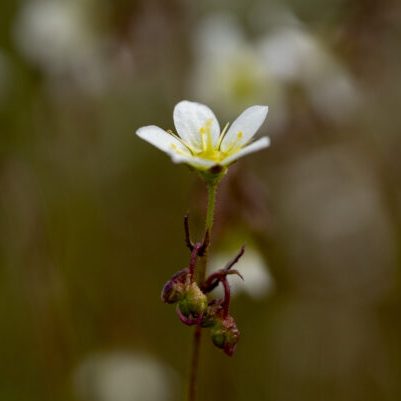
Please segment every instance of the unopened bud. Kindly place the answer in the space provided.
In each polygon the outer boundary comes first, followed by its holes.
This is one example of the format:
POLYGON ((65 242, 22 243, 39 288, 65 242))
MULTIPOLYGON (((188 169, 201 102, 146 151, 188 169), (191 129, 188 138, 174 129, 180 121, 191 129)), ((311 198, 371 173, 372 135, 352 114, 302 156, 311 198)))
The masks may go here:
POLYGON ((161 300, 166 303, 171 304, 175 303, 179 301, 183 298, 185 291, 186 285, 185 287, 186 278, 188 274, 188 269, 183 269, 176 273, 170 280, 166 282, 162 290, 161 295, 161 300))
POLYGON ((221 316, 223 312, 222 301, 223 300, 212 300, 208 305, 207 310, 206 310, 202 319, 201 326, 204 328, 212 327, 212 326, 216 325, 217 321, 221 319, 221 316))
POLYGON ((192 316, 193 317, 202 315, 206 310, 208 305, 207 296, 202 292, 197 284, 194 282, 187 286, 184 294, 178 305, 180 310, 184 316, 188 317, 192 316))
POLYGON ((217 320, 216 324, 211 328, 211 335, 212 341, 215 346, 223 350, 227 355, 232 356, 234 352, 240 337, 240 333, 233 318, 229 314, 227 317, 217 320))

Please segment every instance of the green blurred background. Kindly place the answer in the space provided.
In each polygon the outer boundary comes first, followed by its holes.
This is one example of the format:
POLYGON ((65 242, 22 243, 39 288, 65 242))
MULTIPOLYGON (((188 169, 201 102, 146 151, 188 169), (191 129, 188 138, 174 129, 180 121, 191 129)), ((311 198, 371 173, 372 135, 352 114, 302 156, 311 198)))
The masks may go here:
POLYGON ((183 243, 182 216, 190 210, 194 233, 201 234, 206 195, 201 181, 184 166, 173 165, 165 155, 133 135, 138 126, 153 124, 172 129, 172 109, 181 98, 207 103, 216 113, 222 126, 251 104, 268 104, 271 111, 260 133, 272 137, 272 147, 242 160, 232 167, 219 192, 216 225, 210 254, 231 257, 243 241, 249 246, 239 266, 247 282, 231 305, 243 337, 232 360, 213 348, 205 334, 201 361, 200 400, 333 401, 401 401, 400 269, 401 265, 401 111, 401 3, 395 0, 272 1, 248 0, 191 2, 183 0, 1 0, 0 19, 0 401, 148 401, 181 400, 188 368, 192 330, 179 324, 173 308, 160 303, 160 289, 169 276, 186 264, 189 255, 183 243))

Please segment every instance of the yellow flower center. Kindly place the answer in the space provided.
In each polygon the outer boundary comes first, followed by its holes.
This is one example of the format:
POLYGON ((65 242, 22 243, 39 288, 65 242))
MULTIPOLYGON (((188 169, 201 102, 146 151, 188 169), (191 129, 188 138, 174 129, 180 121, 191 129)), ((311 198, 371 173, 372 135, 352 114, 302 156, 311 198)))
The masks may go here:
POLYGON ((227 157, 237 152, 242 146, 237 146, 238 142, 243 138, 243 132, 238 132, 236 141, 233 142, 229 149, 224 151, 220 150, 221 143, 228 127, 228 123, 224 128, 219 137, 218 143, 214 146, 213 145, 211 130, 211 126, 213 121, 210 119, 201 127, 199 131, 201 136, 201 140, 202 150, 199 152, 195 152, 195 156, 205 159, 213 161, 219 163, 227 157))
MULTIPOLYGON (((239 131, 236 136, 236 139, 230 144, 229 148, 223 151, 220 148, 229 124, 227 123, 220 135, 216 145, 213 145, 213 141, 211 129, 214 120, 209 119, 199 130, 201 138, 201 149, 196 149, 176 135, 170 130, 166 131, 168 132, 177 139, 181 141, 186 148, 189 149, 192 155, 200 158, 213 161, 217 164, 219 163, 229 156, 238 152, 243 147, 239 143, 243 137, 243 132, 239 131)), ((177 147, 175 144, 170 144, 171 148, 178 154, 186 156, 185 152, 177 147)))

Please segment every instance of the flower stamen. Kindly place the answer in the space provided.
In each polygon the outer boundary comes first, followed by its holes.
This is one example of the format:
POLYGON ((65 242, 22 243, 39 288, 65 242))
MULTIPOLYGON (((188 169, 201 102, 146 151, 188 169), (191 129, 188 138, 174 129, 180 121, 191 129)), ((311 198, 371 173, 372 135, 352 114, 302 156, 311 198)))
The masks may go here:
POLYGON ((218 151, 219 150, 220 151, 221 144, 224 138, 226 133, 229 126, 229 122, 227 122, 222 131, 219 137, 218 143, 216 147, 218 151))
MULTIPOLYGON (((184 147, 188 149, 192 156, 193 155, 195 154, 195 151, 180 137, 171 130, 169 129, 165 131, 168 133, 179 141, 184 147)), ((184 152, 178 148, 175 144, 171 144, 171 148, 176 152, 182 155, 186 156, 185 152, 184 152)))
POLYGON ((233 153, 240 149, 242 145, 242 144, 238 146, 238 143, 242 140, 243 136, 243 132, 242 131, 238 131, 238 132, 236 135, 236 139, 231 143, 229 147, 226 151, 226 153, 233 153))
POLYGON ((211 126, 213 122, 211 119, 208 119, 205 124, 205 125, 200 128, 199 130, 201 135, 202 145, 202 150, 205 152, 212 150, 213 150, 212 136, 211 133, 211 126))

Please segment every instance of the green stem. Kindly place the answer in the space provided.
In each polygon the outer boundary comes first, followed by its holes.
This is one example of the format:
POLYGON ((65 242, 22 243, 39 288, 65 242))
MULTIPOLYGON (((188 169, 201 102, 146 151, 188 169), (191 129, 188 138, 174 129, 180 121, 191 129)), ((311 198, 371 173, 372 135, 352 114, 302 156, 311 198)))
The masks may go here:
MULTIPOLYGON (((196 390, 199 362, 199 358, 201 343, 201 335, 202 333, 201 328, 198 324, 194 330, 192 354, 190 372, 188 395, 188 401, 196 401, 196 390)), ((213 226, 216 200, 217 188, 217 183, 208 183, 208 201, 205 228, 205 237, 208 233, 209 237, 213 226)), ((208 250, 206 249, 204 254, 200 261, 197 278, 199 284, 205 280, 208 256, 208 250)))
POLYGON ((208 185, 208 203, 206 219, 205 231, 208 231, 210 235, 211 232, 214 220, 215 207, 216 201, 217 188, 217 184, 213 183, 208 185))
MULTIPOLYGON (((215 209, 217 189, 217 183, 212 184, 208 184, 208 201, 206 217, 205 228, 205 232, 204 236, 208 235, 210 241, 212 226, 213 228, 215 209)), ((206 273, 208 257, 208 247, 207 247, 202 258, 200 260, 199 266, 197 270, 197 279, 198 283, 202 283, 204 281, 206 273)))

